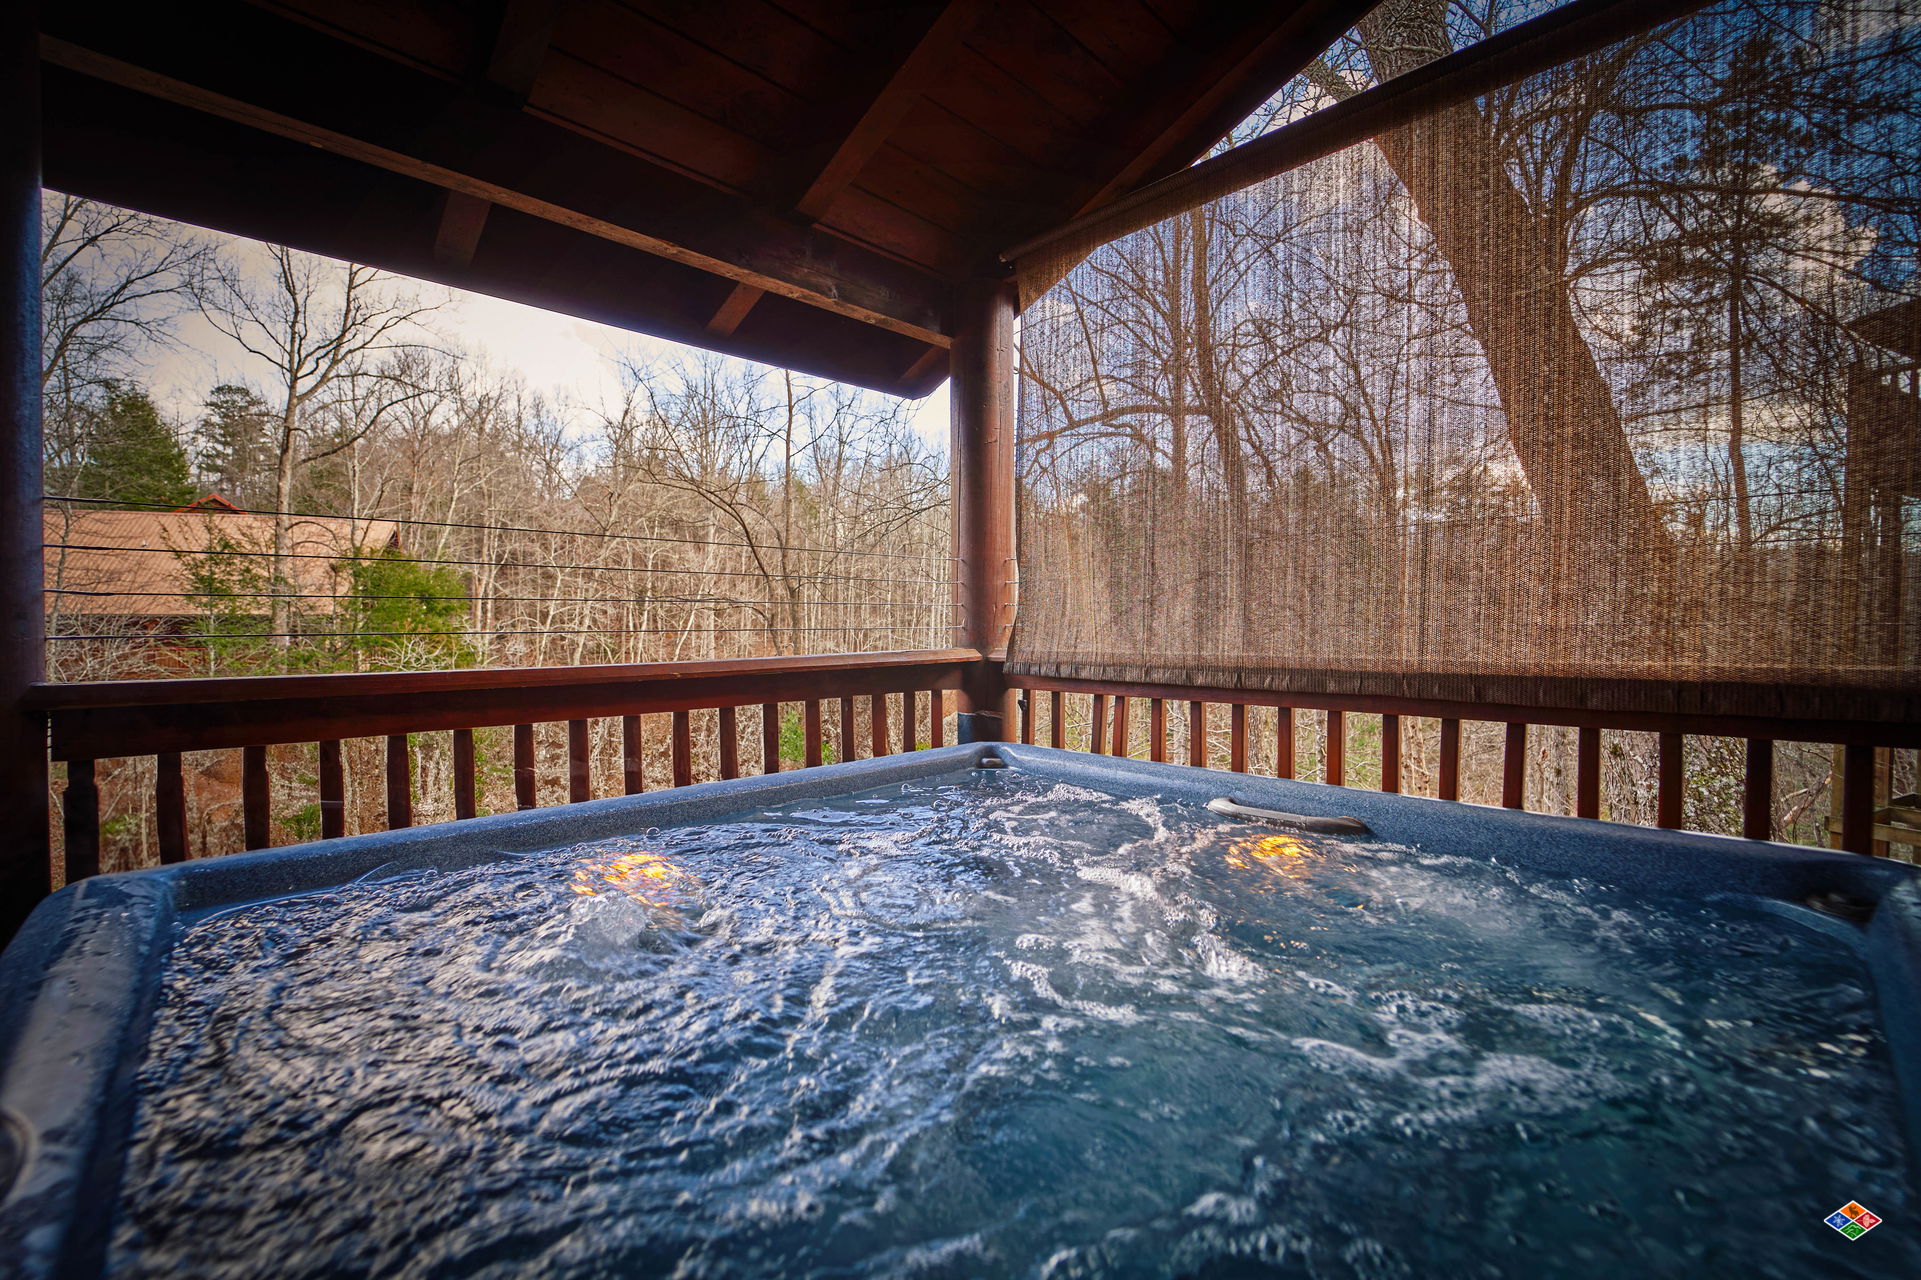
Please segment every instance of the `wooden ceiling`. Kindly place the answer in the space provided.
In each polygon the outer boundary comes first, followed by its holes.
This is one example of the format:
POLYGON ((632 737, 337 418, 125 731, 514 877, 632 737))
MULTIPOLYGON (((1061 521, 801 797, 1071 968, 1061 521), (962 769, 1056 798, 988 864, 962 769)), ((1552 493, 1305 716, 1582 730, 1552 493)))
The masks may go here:
POLYGON ((1190 163, 1370 7, 1366 0, 1283 0, 1258 5, 1179 0, 953 0, 945 4, 826 0, 194 0, 170 5, 109 1, 42 7, 47 186, 889 392, 917 397, 945 378, 955 285, 1001 273, 998 251, 1190 163))

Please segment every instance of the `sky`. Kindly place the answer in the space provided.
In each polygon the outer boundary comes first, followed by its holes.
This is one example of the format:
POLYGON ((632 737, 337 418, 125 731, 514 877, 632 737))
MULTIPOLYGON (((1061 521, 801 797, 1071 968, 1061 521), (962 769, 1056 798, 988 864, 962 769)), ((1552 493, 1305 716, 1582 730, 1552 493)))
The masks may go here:
MULTIPOLYGON (((449 298, 433 318, 434 327, 457 344, 487 358, 498 369, 519 371, 533 391, 587 405, 614 404, 621 394, 618 362, 623 353, 638 360, 667 364, 695 355, 696 348, 476 293, 421 284, 421 291, 449 298)), ((152 358, 145 379, 161 410, 179 422, 197 420, 208 391, 223 382, 265 382, 265 369, 200 316, 188 314, 176 324, 177 347, 152 358)), ((946 383, 912 406, 912 426, 923 440, 944 453, 948 434, 948 391, 946 383)), ((266 261, 257 243, 203 231, 263 265, 266 261)))

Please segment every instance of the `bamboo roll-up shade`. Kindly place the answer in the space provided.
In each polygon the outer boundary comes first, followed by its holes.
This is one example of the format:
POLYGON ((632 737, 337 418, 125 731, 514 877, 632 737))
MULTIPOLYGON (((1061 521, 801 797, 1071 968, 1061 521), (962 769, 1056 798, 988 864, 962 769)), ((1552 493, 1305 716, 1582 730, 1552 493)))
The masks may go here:
MULTIPOLYGON (((1023 315, 1020 434, 1021 609, 1009 666, 1015 673, 1302 692, 1370 692, 1517 704, 1900 721, 1921 719, 1921 288, 1916 275, 1921 219, 1921 4, 1914 0, 1732 0, 1359 142, 1097 248, 1023 315)), ((1449 33, 1430 0, 1388 0, 1358 27, 1351 60, 1326 59, 1291 89, 1305 102, 1338 100, 1427 58, 1449 33)))

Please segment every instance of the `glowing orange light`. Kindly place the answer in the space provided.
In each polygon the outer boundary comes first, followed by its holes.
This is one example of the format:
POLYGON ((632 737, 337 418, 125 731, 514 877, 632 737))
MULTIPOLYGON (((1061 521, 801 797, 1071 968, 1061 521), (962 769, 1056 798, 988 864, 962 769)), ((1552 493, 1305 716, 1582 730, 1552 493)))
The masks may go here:
POLYGON ((698 886, 694 878, 668 859, 650 851, 638 850, 606 854, 590 859, 575 868, 572 885, 575 894, 591 897, 618 895, 649 906, 669 907, 681 905, 688 901, 698 886))
POLYGON ((1272 834, 1236 841, 1224 855, 1228 865, 1238 869, 1263 869, 1272 874, 1289 877, 1305 875, 1316 851, 1309 843, 1295 836, 1272 834))

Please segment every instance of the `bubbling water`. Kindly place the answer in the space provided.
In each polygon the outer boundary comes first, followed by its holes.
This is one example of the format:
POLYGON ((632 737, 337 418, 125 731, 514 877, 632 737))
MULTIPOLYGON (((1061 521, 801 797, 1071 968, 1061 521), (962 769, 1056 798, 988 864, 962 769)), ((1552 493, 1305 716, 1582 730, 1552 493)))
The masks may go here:
POLYGON ((127 1275, 428 1276, 1300 1276, 1810 1274, 1916 1252, 1891 1229, 1846 1247, 1819 1219, 1856 1197, 1896 1225, 1909 1201, 1891 1077, 1858 959, 1840 944, 1755 912, 1626 894, 1429 851, 1272 833, 1179 804, 1113 797, 1001 770, 447 872, 417 874, 234 910, 188 927, 175 948, 138 1086, 138 1116, 110 1261, 127 1275))

